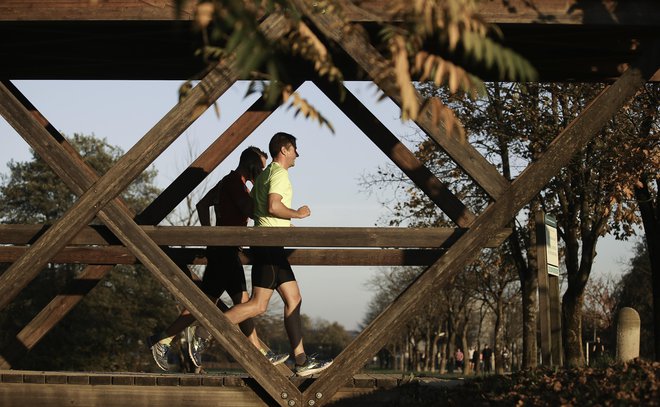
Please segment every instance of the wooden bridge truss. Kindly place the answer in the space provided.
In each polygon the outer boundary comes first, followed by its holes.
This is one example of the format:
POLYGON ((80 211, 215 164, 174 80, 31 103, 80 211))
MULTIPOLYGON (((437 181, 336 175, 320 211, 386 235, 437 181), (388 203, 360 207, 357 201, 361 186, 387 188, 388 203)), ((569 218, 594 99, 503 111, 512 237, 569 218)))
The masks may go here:
MULTIPOLYGON (((342 100, 337 91, 319 78, 308 77, 457 225, 457 229, 297 228, 284 232, 275 228, 157 227, 158 223, 273 112, 257 101, 228 129, 141 214, 132 213, 118 195, 240 77, 231 60, 211 68, 187 97, 176 105, 102 177, 95 173, 49 122, 12 83, 10 79, 60 78, 133 79, 188 79, 201 67, 187 54, 189 47, 162 44, 167 53, 141 48, 141 62, 133 66, 125 61, 137 58, 125 45, 126 38, 107 33, 139 26, 157 33, 173 26, 173 13, 168 0, 69 1, 59 0, 0 2, 0 32, 13 37, 0 46, 3 63, 0 69, 0 113, 80 198, 54 225, 0 225, 0 261, 13 263, 0 277, 0 308, 6 307, 49 261, 89 264, 73 284, 85 283, 83 292, 75 295, 58 294, 16 337, 14 343, 0 354, 0 368, 9 371, 15 358, 32 348, 115 264, 142 263, 249 373, 257 385, 259 397, 267 404, 293 406, 326 404, 403 325, 484 247, 498 245, 507 237, 506 225, 648 80, 658 80, 660 7, 651 1, 556 1, 483 1, 483 16, 511 35, 511 45, 537 65, 542 80, 585 80, 614 81, 569 125, 558 135, 543 155, 510 183, 471 145, 450 137, 424 114, 416 122, 491 199, 491 203, 482 213, 473 213, 348 91, 342 100), (267 362, 183 272, 177 264, 200 262, 200 253, 187 245, 272 245, 302 247, 291 252, 292 264, 425 265, 429 267, 335 359, 334 363, 308 386, 300 386, 267 362), (59 31, 62 38, 87 30, 98 35, 67 43, 67 47, 30 54, 19 44, 26 44, 53 26, 69 28, 59 31), (112 62, 84 66, 83 59, 95 56, 88 41, 104 44, 112 62), (159 57, 174 60, 143 69, 159 57), (51 60, 51 53, 71 54, 71 58, 51 60), (88 226, 97 217, 104 226, 88 226), (161 246, 184 246, 170 251, 161 246)), ((319 13, 311 0, 295 0, 311 25, 336 45, 334 59, 350 66, 358 77, 373 80, 387 96, 400 105, 393 68, 365 38, 355 33, 337 33, 332 15, 319 13)), ((375 25, 382 1, 353 2, 348 10, 353 21, 375 25)), ((279 38, 289 33, 289 21, 283 15, 268 15, 259 28, 269 38, 279 38)), ((176 24, 192 20, 187 9, 176 24)), ((145 34, 137 40, 152 41, 156 37, 145 34)))

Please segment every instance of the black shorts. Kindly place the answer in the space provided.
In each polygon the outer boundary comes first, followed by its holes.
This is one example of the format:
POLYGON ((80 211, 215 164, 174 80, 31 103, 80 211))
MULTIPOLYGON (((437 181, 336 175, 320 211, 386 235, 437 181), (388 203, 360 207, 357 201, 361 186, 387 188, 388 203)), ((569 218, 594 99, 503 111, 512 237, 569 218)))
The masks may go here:
POLYGON ((295 277, 292 270, 283 247, 253 247, 252 250, 254 262, 252 269, 252 286, 257 287, 275 289, 285 282, 295 281, 295 277))
POLYGON ((208 247, 206 253, 208 263, 202 279, 201 289, 204 293, 212 297, 219 298, 225 290, 231 296, 247 291, 246 281, 243 266, 240 259, 238 247, 208 247))

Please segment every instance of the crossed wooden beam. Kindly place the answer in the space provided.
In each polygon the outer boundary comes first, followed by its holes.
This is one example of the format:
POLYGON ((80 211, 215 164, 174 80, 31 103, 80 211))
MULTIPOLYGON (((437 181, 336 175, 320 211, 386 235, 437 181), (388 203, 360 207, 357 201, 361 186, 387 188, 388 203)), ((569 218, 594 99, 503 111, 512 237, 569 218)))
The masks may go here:
MULTIPOLYGON (((600 129, 616 112, 652 75, 659 65, 658 46, 654 45, 641 65, 630 68, 614 83, 601 93, 553 142, 540 159, 529 166, 513 183, 509 183, 470 145, 449 137, 425 114, 416 122, 494 200, 479 216, 472 213, 434 176, 347 91, 345 100, 321 82, 320 87, 447 215, 466 231, 336 358, 334 363, 303 392, 263 357, 205 296, 144 228, 139 226, 126 206, 117 196, 238 78, 231 60, 224 61, 209 72, 190 94, 162 118, 116 165, 100 178, 88 167, 61 136, 53 133, 52 127, 29 110, 6 80, 0 87, 0 113, 80 198, 57 222, 44 231, 29 249, 18 254, 13 264, 0 278, 0 308, 5 307, 39 272, 48 261, 66 252, 65 247, 97 216, 136 260, 149 269, 265 390, 264 402, 277 405, 319 405, 325 403, 399 330, 411 315, 415 315, 428 298, 440 289, 484 247, 503 233, 503 228, 541 189, 600 129)), ((332 15, 316 13, 310 1, 294 0, 308 19, 330 40, 336 42, 376 83, 386 94, 399 104, 392 68, 366 40, 356 33, 336 30, 338 22, 332 15)), ((226 132, 218 139, 217 156, 204 163, 199 173, 185 176, 201 179, 271 113, 256 108, 240 119, 249 123, 249 131, 226 132)), ((188 193, 182 183, 175 182, 136 220, 144 224, 157 224, 188 193)), ((281 15, 270 15, 259 27, 270 39, 283 37, 289 31, 289 21, 281 15)), ((27 338, 26 347, 43 337, 43 329, 37 329, 47 318, 38 316, 19 335, 19 339, 27 338)), ((109 269, 108 265, 87 266, 91 280, 99 280, 109 269)), ((439 247, 434 237, 426 237, 435 241, 432 245, 415 247, 439 247)))

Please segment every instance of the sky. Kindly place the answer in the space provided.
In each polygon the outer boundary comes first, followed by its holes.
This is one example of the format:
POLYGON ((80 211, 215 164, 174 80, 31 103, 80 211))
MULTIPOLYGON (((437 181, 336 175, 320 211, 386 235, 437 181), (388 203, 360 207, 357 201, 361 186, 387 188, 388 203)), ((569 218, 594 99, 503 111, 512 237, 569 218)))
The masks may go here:
MULTIPOLYGON (((270 136, 279 131, 289 132, 298 138, 299 158, 289 174, 293 185, 293 206, 309 205, 312 213, 310 217, 292 222, 297 226, 344 227, 369 227, 378 225, 387 217, 388 209, 381 202, 387 198, 388 191, 369 193, 360 184, 361 178, 391 161, 311 83, 307 81, 299 91, 334 125, 334 133, 316 122, 294 114, 293 109, 281 107, 263 123, 192 194, 198 198, 211 186, 237 165, 240 152, 249 145, 254 145, 266 151, 270 136)), ((14 81, 17 87, 61 133, 70 136, 75 133, 92 134, 127 151, 177 103, 180 81, 14 81)), ((359 328, 373 293, 368 286, 368 280, 378 277, 379 271, 376 267, 331 266, 293 266, 304 298, 302 312, 312 317, 339 323, 351 331, 359 328)), ((225 92, 217 104, 219 116, 212 107, 180 136, 153 164, 158 173, 156 184, 163 189, 181 173, 195 157, 207 147, 252 104, 256 96, 245 97, 246 83, 241 81, 225 92)), ((375 86, 369 83, 350 83, 346 86, 400 139, 414 131, 414 126, 400 121, 398 107, 388 99, 381 99, 375 86)), ((600 241, 594 268, 595 273, 616 277, 625 269, 632 254, 633 242, 621 242, 608 238, 600 241)), ((0 117, 0 136, 3 141, 0 151, 0 173, 9 173, 6 164, 9 160, 24 161, 31 157, 27 143, 0 117)), ((272 304, 282 303, 276 297, 272 304)))

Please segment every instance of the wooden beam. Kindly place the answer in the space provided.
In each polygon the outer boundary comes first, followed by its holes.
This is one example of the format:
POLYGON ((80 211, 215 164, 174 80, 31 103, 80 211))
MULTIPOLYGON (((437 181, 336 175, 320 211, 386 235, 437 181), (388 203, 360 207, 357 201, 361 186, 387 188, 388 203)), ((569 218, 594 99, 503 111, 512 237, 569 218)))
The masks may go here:
MULTIPOLYGON (((505 23, 519 24, 523 23, 580 25, 581 24, 595 24, 609 26, 625 24, 648 26, 658 26, 660 19, 660 13, 654 0, 633 0, 617 2, 614 6, 608 7, 600 0, 536 0, 532 2, 525 0, 485 0, 477 3, 477 10, 480 16, 490 23, 500 24, 505 23)), ((376 22, 391 19, 392 4, 397 0, 355 0, 348 2, 347 17, 352 20, 365 22, 370 21, 376 22)))
POLYGON ((448 189, 447 185, 443 183, 421 162, 415 156, 400 140, 385 127, 379 119, 375 116, 347 89, 342 85, 343 91, 340 95, 339 89, 336 85, 321 81, 314 82, 344 114, 409 177, 444 213, 460 227, 466 227, 474 221, 475 215, 448 189))
MULTIPOLYGON (((0 293, 6 294, 0 301, 0 308, 5 306, 45 264, 56 253, 86 224, 98 213, 99 217, 113 232, 174 295, 257 380, 277 404, 285 404, 280 397, 281 391, 300 399, 300 392, 247 341, 237 327, 229 322, 219 310, 132 220, 112 199, 136 176, 144 169, 237 78, 235 70, 230 59, 213 70, 194 88, 190 95, 176 106, 101 178, 93 184, 67 212, 20 258, 0 277, 0 293)), ((38 133, 37 141, 47 141, 50 135, 42 135, 43 130, 9 94, 9 102, 1 104, 8 109, 8 119, 25 139, 30 137, 28 129, 38 133)), ((51 151, 45 151, 44 158, 54 169, 60 169, 57 161, 60 157, 80 179, 80 184, 84 185, 94 181, 79 170, 80 163, 75 160, 59 145, 51 146, 51 151)), ((259 27, 271 38, 283 36, 289 29, 288 21, 281 16, 271 15, 259 27)))
MULTIPOLYGON (((576 25, 591 24, 610 26, 626 25, 659 27, 660 23, 660 11, 655 0, 627 0, 616 3, 616 7, 606 9, 601 0, 536 0, 532 2, 525 0, 509 0, 505 1, 490 0, 477 3, 479 15, 489 23, 523 23, 576 25)), ((0 2, 0 21, 77 21, 120 20, 151 21, 174 20, 176 17, 173 0, 126 0, 118 1, 22 0, 6 1, 0 2)), ((355 0, 347 2, 345 13, 347 19, 357 22, 371 22, 392 21, 390 4, 393 0, 355 0)), ((194 20, 193 1, 185 2, 179 20, 194 20)))
MULTIPOLYGON (((464 228, 435 228, 361 227, 283 227, 261 228, 233 226, 143 226, 139 228, 156 243, 162 246, 268 246, 307 247, 354 247, 433 248, 449 247, 468 230, 464 228)), ((22 225, 0 224, 0 244, 32 244, 48 234, 53 226, 35 225, 22 225)), ((121 243, 106 226, 85 226, 70 240, 69 245, 116 245, 121 243)), ((507 228, 502 228, 488 240, 488 247, 497 247, 512 232, 507 228)))
MULTIPOLYGON (((440 249, 286 249, 288 260, 293 265, 346 266, 405 266, 432 265, 445 250, 440 249)), ((126 248, 119 246, 99 246, 95 247, 67 247, 60 252, 52 259, 51 263, 68 264, 94 264, 98 265, 139 264, 139 259, 126 248)), ((178 264, 201 265, 207 265, 206 249, 198 248, 169 248, 164 251, 178 264)), ((0 263, 11 263, 15 261, 29 249, 24 246, 0 246, 0 263)), ((240 255, 243 265, 249 265, 254 264, 250 249, 244 249, 240 255)), ((106 274, 102 273, 98 277, 92 278, 98 280, 106 274)), ((90 279, 83 273, 85 279, 90 279)), ((70 292, 68 288, 63 292, 70 292)))
POLYGON ((0 3, 0 20, 19 21, 39 21, 50 20, 73 21, 152 20, 194 20, 194 2, 184 2, 181 12, 177 17, 174 0, 150 0, 146 2, 141 0, 103 1, 81 0, 74 1, 68 0, 18 0, 14 1, 4 1, 0 3))
POLYGON ((42 309, 16 336, 16 340, 9 343, 2 351, 0 355, 0 369, 9 369, 15 362, 21 358, 30 350, 77 304, 81 301, 84 297, 107 273, 114 266, 98 265, 91 265, 86 267, 81 274, 75 276, 73 282, 67 285, 66 294, 59 294, 42 309), (78 287, 80 292, 73 292, 72 287, 78 287))
MULTIPOLYGON (((273 405, 264 402, 259 395, 259 390, 254 380, 243 373, 219 375, 201 375, 179 374, 107 372, 103 373, 77 372, 43 372, 12 370, 0 370, 0 405, 7 407, 37 406, 42 407, 59 407, 65 405, 77 406, 132 407, 169 407, 266 406, 273 405)), ((355 397, 380 390, 388 390, 408 382, 401 380, 401 375, 385 375, 359 374, 347 382, 333 397, 333 401, 340 400, 342 405, 346 405, 345 397, 355 397)), ((310 383, 314 378, 293 378, 295 384, 310 383)), ((358 400, 353 405, 362 406, 358 400)), ((426 378, 426 382, 433 379, 426 378)))
POLYGON ((539 159, 528 166, 499 199, 490 205, 477 219, 467 233, 417 279, 343 350, 333 363, 303 394, 303 401, 312 400, 315 394, 331 395, 396 333, 401 329, 411 315, 415 315, 423 305, 468 264, 483 247, 489 235, 506 225, 571 159, 575 152, 582 150, 619 109, 645 84, 647 80, 660 65, 660 50, 655 46, 638 67, 629 69, 614 84, 609 86, 590 103, 555 139, 539 159))
MULTIPOLYGON (((347 30, 339 29, 342 25, 338 18, 329 13, 319 13, 307 0, 295 0, 294 2, 314 23, 319 30, 329 39, 336 42, 369 76, 387 96, 400 106, 402 102, 396 80, 394 68, 373 46, 360 30, 347 30)), ((502 194, 509 184, 507 180, 475 149, 468 143, 454 136, 448 135, 444 126, 435 124, 429 109, 424 109, 420 114, 415 123, 432 138, 486 193, 494 199, 502 194)), ((419 92, 415 91, 418 104, 422 107, 423 99, 419 92)))

